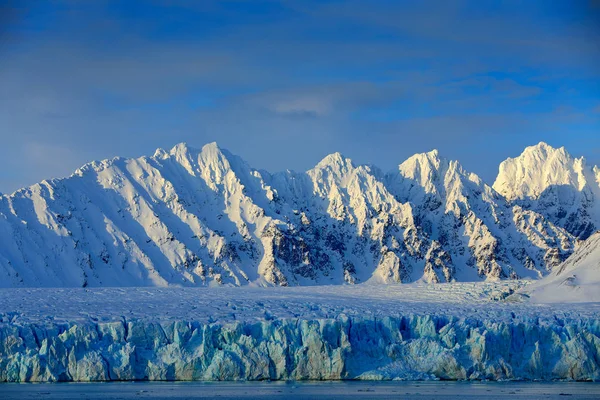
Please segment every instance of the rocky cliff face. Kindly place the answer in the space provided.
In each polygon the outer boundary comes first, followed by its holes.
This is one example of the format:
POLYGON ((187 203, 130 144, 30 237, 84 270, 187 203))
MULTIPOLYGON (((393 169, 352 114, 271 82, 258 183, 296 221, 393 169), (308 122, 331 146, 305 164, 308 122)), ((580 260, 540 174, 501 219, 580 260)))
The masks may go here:
MULTIPOLYGON (((535 191, 519 190, 502 182, 524 181, 520 188, 530 179, 505 162, 493 189, 455 162, 442 159, 436 151, 413 156, 387 175, 373 167, 360 166, 338 153, 326 157, 316 167, 304 173, 286 172, 274 174, 254 169, 238 157, 210 143, 198 151, 181 144, 168 151, 158 149, 153 156, 136 159, 115 159, 87 164, 68 178, 48 181, 0 197, 0 286, 102 286, 250 284, 275 285, 338 284, 342 283, 477 280, 543 276, 566 258, 587 228, 566 222, 574 219, 556 211, 565 207, 560 193, 555 198, 557 210, 545 207, 535 191)), ((585 198, 585 184, 575 199, 585 198)), ((590 223, 594 223, 594 215, 585 207, 590 223)))

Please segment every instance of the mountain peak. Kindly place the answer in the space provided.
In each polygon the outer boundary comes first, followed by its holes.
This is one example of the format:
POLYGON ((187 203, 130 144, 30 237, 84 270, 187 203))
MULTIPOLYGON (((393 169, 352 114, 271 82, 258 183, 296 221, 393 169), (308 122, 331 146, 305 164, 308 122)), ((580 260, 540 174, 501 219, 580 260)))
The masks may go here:
POLYGON ((205 144, 200 150, 187 144, 186 142, 181 142, 174 146, 168 151, 162 148, 157 148, 152 158, 159 159, 167 159, 165 158, 173 157, 179 160, 188 159, 194 159, 198 157, 205 158, 220 158, 226 156, 222 153, 227 152, 220 148, 216 142, 205 144))
POLYGON ((557 150, 554 147, 543 141, 540 141, 538 144, 526 147, 526 149, 532 149, 551 150, 557 150))
POLYGON ((393 192, 403 201, 407 201, 411 195, 410 190, 421 191, 425 193, 433 193, 443 196, 450 192, 454 193, 452 198, 454 199, 465 190, 465 185, 474 185, 479 187, 478 191, 485 190, 489 188, 476 174, 466 171, 458 161, 440 157, 438 149, 435 149, 428 152, 416 154, 409 158, 398 166, 397 170, 391 172, 387 174, 387 179, 392 188, 393 192))
POLYGON ((543 157, 560 156, 571 158, 570 154, 566 150, 564 146, 556 148, 541 140, 538 144, 526 147, 522 153, 521 156, 531 155, 543 157))
POLYGON ((155 151, 154 158, 161 159, 165 159, 170 158, 183 166, 190 174, 195 175, 198 173, 202 174, 208 171, 214 171, 207 176, 208 180, 213 179, 218 183, 225 173, 232 168, 231 163, 238 159, 226 150, 220 148, 216 142, 212 142, 204 145, 200 150, 190 146, 185 142, 181 142, 173 147, 167 152, 160 148, 155 151), (218 171, 218 173, 213 172, 218 171))
POLYGON ((170 156, 171 155, 182 155, 189 154, 192 150, 188 144, 184 142, 182 142, 177 144, 169 151, 170 156))
MULTIPOLYGON (((182 142, 170 149, 158 149, 154 158, 107 160, 89 164, 78 176, 89 170, 89 180, 76 177, 42 183, 11 196, 0 197, 0 233, 4 232, 0 249, 0 285, 164 285, 255 284, 310 284, 360 282, 387 277, 403 281, 479 280, 485 278, 536 276, 561 260, 574 248, 573 238, 536 211, 533 217, 525 215, 533 206, 503 207, 507 203, 456 162, 442 158, 437 150, 415 155, 387 176, 362 165, 355 165, 339 152, 328 155, 307 173, 270 175, 253 169, 240 158, 212 143, 195 149, 182 142)), ((586 233, 595 226, 576 215, 567 219, 579 223, 571 231, 586 233)), ((592 215, 588 206, 581 215, 592 215)), ((560 196, 554 203, 566 204, 560 196)))
MULTIPOLYGON (((438 149, 434 149, 428 152, 419 153, 412 156, 398 166, 399 171, 405 175, 423 174, 429 175, 430 171, 438 171, 442 165, 448 163, 445 159, 440 157, 438 149)), ((426 178, 427 180, 430 176, 426 178)))
POLYGON ((347 158, 339 152, 335 152, 324 157, 315 167, 320 169, 329 167, 340 168, 350 168, 354 166, 351 159, 347 158))
POLYGON ((432 158, 439 158, 439 153, 438 149, 434 149, 428 152, 424 153, 427 157, 432 158))
POLYGON ((423 164, 425 163, 438 167, 443 161, 447 161, 442 157, 441 157, 437 149, 433 149, 433 150, 426 152, 421 153, 417 153, 407 159, 403 164, 407 162, 419 163, 423 164))
MULTIPOLYGON (((213 142, 208 143, 203 146, 202 149, 203 152, 206 151, 220 152, 224 149, 221 149, 217 142, 213 141, 213 142)), ((186 144, 184 143, 183 143, 184 145, 186 144)))
POLYGON ((538 198, 542 192, 551 186, 571 186, 580 190, 585 179, 583 176, 584 158, 575 159, 568 153, 564 147, 556 148, 540 141, 537 145, 526 147, 518 157, 507 159, 500 164, 498 175, 493 185, 494 189, 510 200, 527 197, 538 198))
MULTIPOLYGON (((200 150, 190 145, 185 142, 181 142, 172 147, 168 154, 175 155, 195 154, 200 153, 218 155, 228 151, 222 148, 215 142, 211 142, 204 145, 202 147, 200 150)), ((157 149, 157 152, 164 151, 163 149, 157 149)))

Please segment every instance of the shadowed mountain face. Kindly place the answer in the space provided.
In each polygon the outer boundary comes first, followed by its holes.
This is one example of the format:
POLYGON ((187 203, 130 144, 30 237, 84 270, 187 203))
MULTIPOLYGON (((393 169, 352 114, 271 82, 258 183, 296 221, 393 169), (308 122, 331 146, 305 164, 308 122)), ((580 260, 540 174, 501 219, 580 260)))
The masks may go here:
POLYGON ((572 253, 579 237, 584 237, 598 225, 594 199, 598 190, 598 168, 586 170, 583 161, 568 159, 563 164, 547 161, 556 150, 542 143, 534 148, 537 164, 573 170, 536 178, 535 173, 547 170, 531 166, 520 158, 504 161, 493 189, 454 161, 445 160, 435 151, 413 156, 387 175, 375 168, 355 165, 339 153, 329 155, 307 173, 286 172, 273 174, 253 169, 241 159, 212 143, 197 151, 181 144, 167 152, 159 148, 153 156, 136 159, 115 159, 87 164, 68 178, 48 181, 0 197, 0 286, 134 286, 246 284, 277 285, 408 282, 419 280, 437 282, 532 277, 542 277, 572 253))

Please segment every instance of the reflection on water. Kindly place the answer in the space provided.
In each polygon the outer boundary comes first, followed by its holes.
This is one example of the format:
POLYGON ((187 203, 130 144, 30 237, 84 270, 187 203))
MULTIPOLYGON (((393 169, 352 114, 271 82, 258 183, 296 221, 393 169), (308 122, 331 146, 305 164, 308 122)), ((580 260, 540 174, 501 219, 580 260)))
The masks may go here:
POLYGON ((494 399, 600 399, 600 383, 533 383, 523 382, 491 383, 439 382, 238 382, 128 382, 94 383, 24 384, 0 384, 0 398, 5 400, 16 399, 22 400, 29 399, 103 399, 196 399, 208 398, 229 399, 257 399, 283 397, 287 400, 308 399, 389 399, 393 398, 412 399, 475 399, 479 398, 494 399))

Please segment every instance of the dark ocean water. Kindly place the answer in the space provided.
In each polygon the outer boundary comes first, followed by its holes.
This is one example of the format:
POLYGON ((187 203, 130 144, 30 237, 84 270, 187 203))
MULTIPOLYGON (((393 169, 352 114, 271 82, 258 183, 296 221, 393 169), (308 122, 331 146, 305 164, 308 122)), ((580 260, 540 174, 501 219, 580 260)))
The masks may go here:
POLYGON ((0 384, 0 400, 51 399, 100 399, 104 400, 123 399, 247 399, 283 398, 287 400, 312 399, 475 399, 483 398, 490 399, 600 399, 600 383, 565 383, 491 382, 487 383, 444 382, 301 382, 209 382, 131 382, 85 383, 31 384, 0 384))

